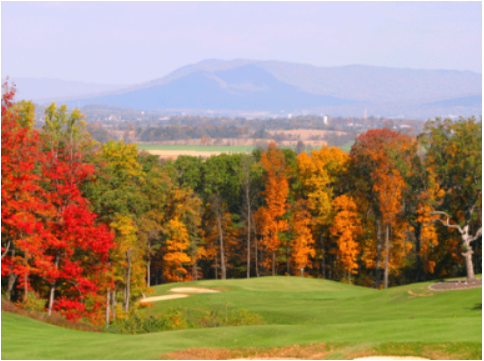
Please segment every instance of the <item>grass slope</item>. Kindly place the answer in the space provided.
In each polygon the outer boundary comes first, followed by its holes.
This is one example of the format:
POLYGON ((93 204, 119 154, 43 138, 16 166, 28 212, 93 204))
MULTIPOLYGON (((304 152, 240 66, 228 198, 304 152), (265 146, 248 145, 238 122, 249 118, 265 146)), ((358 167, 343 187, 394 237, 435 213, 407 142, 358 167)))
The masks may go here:
POLYGON ((431 296, 424 297, 412 296, 409 291, 415 294, 429 294, 427 288, 430 283, 414 284, 380 291, 323 280, 289 277, 268 277, 246 280, 205 281, 157 286, 153 295, 167 294, 171 288, 178 286, 198 286, 222 289, 224 292, 213 294, 197 294, 186 298, 155 303, 144 312, 156 314, 174 307, 190 308, 194 312, 203 312, 208 310, 245 309, 263 316, 268 325, 182 330, 130 336, 82 332, 63 329, 2 311, 2 357, 9 359, 43 359, 47 358, 66 359, 152 359, 177 350, 208 347, 219 348, 264 347, 327 342, 361 343, 376 346, 380 343, 437 343, 466 342, 467 347, 479 352, 482 347, 482 310, 476 306, 482 303, 482 289, 445 292, 433 292, 431 296))

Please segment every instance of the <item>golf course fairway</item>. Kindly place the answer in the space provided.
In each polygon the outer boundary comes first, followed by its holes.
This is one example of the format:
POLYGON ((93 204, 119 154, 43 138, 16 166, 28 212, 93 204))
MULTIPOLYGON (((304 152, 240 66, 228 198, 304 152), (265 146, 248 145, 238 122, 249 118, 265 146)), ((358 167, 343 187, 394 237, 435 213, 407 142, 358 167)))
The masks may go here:
MULTIPOLYGON (((482 349, 482 288, 458 291, 432 292, 427 287, 435 282, 420 283, 380 290, 353 286, 326 280, 280 276, 234 280, 214 280, 155 286, 152 296, 168 295, 173 287, 200 287, 221 290, 217 293, 192 294, 188 297, 155 302, 143 310, 141 314, 160 314, 174 308, 202 313, 213 310, 223 313, 228 310, 244 309, 261 316, 265 320, 265 325, 190 329, 134 335, 124 335, 75 331, 47 324, 7 312, 2 312, 2 359, 159 359, 174 351, 201 348, 229 349, 278 347, 282 346, 326 343, 348 347, 373 348, 385 346, 391 350, 393 343, 398 350, 417 354, 426 347, 437 348, 447 347, 460 358, 480 356, 482 349)), ((344 352, 329 354, 326 358, 346 358, 344 352)))

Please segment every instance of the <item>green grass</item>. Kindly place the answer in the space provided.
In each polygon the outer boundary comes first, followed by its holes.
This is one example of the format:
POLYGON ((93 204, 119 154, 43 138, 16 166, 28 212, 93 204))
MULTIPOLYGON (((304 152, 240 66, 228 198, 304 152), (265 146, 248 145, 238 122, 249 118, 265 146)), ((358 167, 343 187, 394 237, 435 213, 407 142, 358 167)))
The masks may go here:
MULTIPOLYGON (((180 286, 198 286, 222 289, 220 293, 196 294, 187 298, 153 303, 144 313, 158 314, 176 306, 194 312, 202 312, 215 309, 223 313, 225 309, 245 309, 263 316, 267 325, 182 330, 139 335, 117 335, 82 332, 64 329, 2 311, 2 357, 9 359, 44 359, 48 358, 67 359, 71 358, 82 359, 148 359, 159 358, 166 353, 193 348, 222 348, 267 347, 328 342, 348 344, 363 348, 402 350, 402 342, 412 346, 404 346, 417 354, 422 347, 441 348, 445 346, 466 349, 473 355, 480 353, 482 348, 482 310, 475 306, 482 303, 482 289, 444 292, 434 292, 429 297, 411 297, 409 290, 416 294, 431 293, 427 288, 432 282, 396 287, 380 291, 323 280, 281 276, 246 280, 206 281, 172 284, 154 287, 154 295, 168 294, 170 288, 180 286)), ((327 357, 336 358, 344 357, 345 352, 327 357)))
POLYGON ((342 146, 341 147, 342 150, 349 153, 351 151, 351 147, 354 145, 355 141, 350 141, 348 142, 342 146))
POLYGON ((252 152, 255 146, 209 146, 187 145, 167 145, 145 144, 137 144, 137 148, 141 150, 174 150, 172 151, 181 150, 187 150, 205 152, 252 152))

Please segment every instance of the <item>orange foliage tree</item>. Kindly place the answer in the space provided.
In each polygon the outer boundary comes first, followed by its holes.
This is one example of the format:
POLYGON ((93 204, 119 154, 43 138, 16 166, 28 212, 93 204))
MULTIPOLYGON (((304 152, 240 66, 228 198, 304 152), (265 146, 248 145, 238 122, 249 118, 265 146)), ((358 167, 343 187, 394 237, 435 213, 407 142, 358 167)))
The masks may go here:
POLYGON ((190 242, 187 229, 184 223, 180 222, 179 218, 176 217, 168 221, 166 234, 167 236, 163 249, 163 270, 166 282, 175 282, 184 281, 187 271, 183 265, 189 264, 191 260, 187 253, 190 242))
POLYGON ((309 257, 314 257, 315 253, 314 246, 314 242, 310 226, 311 220, 311 214, 306 210, 307 205, 305 200, 300 199, 292 206, 291 229, 294 236, 290 243, 292 268, 302 276, 303 274, 303 269, 306 268, 309 262, 309 257))
POLYGON ((280 150, 278 150, 275 143, 271 142, 267 150, 262 153, 261 161, 265 174, 265 190, 261 193, 265 196, 266 205, 261 208, 262 217, 265 221, 262 242, 272 256, 272 275, 276 275, 276 254, 280 245, 281 241, 278 234, 285 231, 288 226, 286 221, 282 219, 287 209, 287 198, 289 187, 286 172, 286 165, 284 153, 280 150))
POLYGON ((358 241, 358 237, 362 234, 362 229, 359 217, 356 203, 352 198, 346 195, 343 195, 336 198, 333 202, 333 206, 336 213, 333 224, 330 231, 332 236, 337 239, 337 248, 336 253, 338 257, 338 262, 339 267, 344 273, 348 283, 351 283, 351 274, 356 274, 358 266, 357 259, 361 251, 358 241))

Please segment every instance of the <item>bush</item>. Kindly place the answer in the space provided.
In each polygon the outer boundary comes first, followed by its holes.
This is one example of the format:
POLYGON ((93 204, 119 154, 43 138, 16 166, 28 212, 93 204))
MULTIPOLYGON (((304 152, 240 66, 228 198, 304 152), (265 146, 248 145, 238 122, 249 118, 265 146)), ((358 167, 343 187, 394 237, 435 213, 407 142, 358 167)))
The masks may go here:
POLYGON ((37 300, 27 301, 28 307, 27 309, 24 304, 17 305, 2 298, 1 307, 2 311, 9 312, 31 318, 43 322, 61 327, 80 331, 101 332, 101 330, 95 326, 87 323, 70 321, 60 314, 56 312, 52 312, 52 316, 50 318, 44 310, 45 301, 43 299, 41 311, 35 310, 42 302, 34 295, 37 300))
POLYGON ((27 300, 23 303, 19 303, 19 307, 26 309, 24 310, 32 311, 41 312, 45 310, 46 302, 46 300, 39 297, 38 296, 35 292, 28 292, 27 295, 27 300))
POLYGON ((215 311, 208 311, 201 317, 186 317, 190 316, 188 312, 184 312, 179 308, 169 310, 166 314, 164 314, 158 317, 152 316, 143 319, 138 313, 132 314, 129 318, 116 320, 113 324, 106 328, 104 332, 127 334, 136 334, 156 332, 174 330, 192 328, 206 328, 232 326, 253 325, 259 325, 265 323, 261 316, 243 309, 217 312, 215 311))

